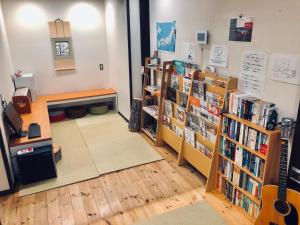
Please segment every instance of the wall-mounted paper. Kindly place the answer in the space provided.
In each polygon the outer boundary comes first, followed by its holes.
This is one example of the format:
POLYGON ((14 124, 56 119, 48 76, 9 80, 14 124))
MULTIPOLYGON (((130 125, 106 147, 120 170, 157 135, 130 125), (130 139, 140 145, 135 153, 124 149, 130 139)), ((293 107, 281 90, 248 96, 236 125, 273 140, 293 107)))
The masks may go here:
POLYGON ((191 43, 185 42, 182 44, 182 60, 192 63, 195 62, 196 56, 196 47, 195 43, 191 43))
POLYGON ((269 72, 269 79, 288 83, 293 84, 300 85, 300 55, 292 54, 287 54, 273 53, 275 54, 271 54, 270 58, 269 67, 268 74, 269 72))
POLYGON ((267 70, 268 54, 264 52, 245 51, 242 55, 240 69, 240 80, 239 85, 241 90, 254 96, 260 98, 262 97, 264 90, 266 75, 267 70))
POLYGON ((172 22, 167 22, 157 23, 157 50, 160 51, 170 52, 174 53, 175 52, 176 40, 176 22, 174 21, 172 22))
POLYGON ((212 66, 222 67, 226 68, 228 64, 228 52, 229 54, 228 46, 222 45, 212 45, 210 50, 209 65, 212 66))

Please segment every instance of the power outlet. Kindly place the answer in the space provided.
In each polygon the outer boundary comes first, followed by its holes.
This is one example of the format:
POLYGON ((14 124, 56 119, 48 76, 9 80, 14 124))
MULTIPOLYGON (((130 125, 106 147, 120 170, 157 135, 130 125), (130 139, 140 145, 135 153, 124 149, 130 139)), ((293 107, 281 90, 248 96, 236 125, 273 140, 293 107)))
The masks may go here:
POLYGON ((104 70, 104 68, 103 64, 99 64, 99 68, 100 70, 104 70))

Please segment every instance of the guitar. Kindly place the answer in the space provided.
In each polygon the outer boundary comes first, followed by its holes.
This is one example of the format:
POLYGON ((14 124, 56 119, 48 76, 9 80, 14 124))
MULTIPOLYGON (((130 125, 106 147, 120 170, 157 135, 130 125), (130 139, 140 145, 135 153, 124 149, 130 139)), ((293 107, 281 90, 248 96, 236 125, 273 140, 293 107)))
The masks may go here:
POLYGON ((293 120, 288 118, 283 118, 281 125, 281 154, 280 158, 279 179, 279 183, 278 187, 274 185, 267 185, 263 187, 262 192, 262 207, 260 212, 255 222, 255 225, 300 225, 300 193, 296 191, 287 188, 287 168, 288 146, 288 140, 290 136, 293 122, 293 120))

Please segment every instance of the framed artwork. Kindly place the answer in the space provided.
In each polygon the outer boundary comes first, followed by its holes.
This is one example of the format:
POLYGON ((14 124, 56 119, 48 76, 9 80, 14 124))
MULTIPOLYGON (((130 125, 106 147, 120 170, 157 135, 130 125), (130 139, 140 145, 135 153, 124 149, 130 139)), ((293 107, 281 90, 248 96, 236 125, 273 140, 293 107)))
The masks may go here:
POLYGON ((172 22, 158 22, 157 25, 157 50, 160 51, 175 53, 176 37, 176 22, 174 21, 172 22))
POLYGON ((232 18, 230 20, 229 41, 249 42, 251 42, 252 38, 253 24, 254 17, 246 17, 240 16, 242 17, 238 17, 232 18))
POLYGON ((72 43, 71 38, 52 38, 52 44, 53 54, 55 59, 69 59, 73 58, 73 54, 72 43))

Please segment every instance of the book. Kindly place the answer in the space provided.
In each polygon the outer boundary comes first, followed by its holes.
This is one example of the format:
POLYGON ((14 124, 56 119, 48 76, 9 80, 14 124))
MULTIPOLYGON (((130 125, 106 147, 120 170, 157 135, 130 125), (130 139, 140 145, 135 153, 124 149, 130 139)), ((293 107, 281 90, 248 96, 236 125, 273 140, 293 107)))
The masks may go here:
POLYGON ((195 147, 195 133, 194 131, 190 129, 185 127, 185 141, 192 146, 195 147))
POLYGON ((173 115, 173 111, 172 102, 168 100, 165 100, 165 115, 169 117, 172 117, 173 115))
POLYGON ((179 94, 179 105, 184 108, 188 107, 187 106, 188 96, 187 94, 183 92, 179 92, 178 96, 179 94))
POLYGON ((167 99, 175 103, 176 103, 176 89, 169 87, 167 87, 167 99))
POLYGON ((179 80, 178 75, 174 74, 171 75, 171 80, 170 87, 174 88, 175 89, 179 89, 179 80))
POLYGON ((189 94, 191 85, 192 84, 192 80, 190 78, 184 77, 183 80, 183 91, 184 93, 189 94))
POLYGON ((185 110, 181 107, 177 105, 176 106, 175 114, 176 120, 177 118, 180 122, 184 122, 186 113, 185 114, 185 110))

